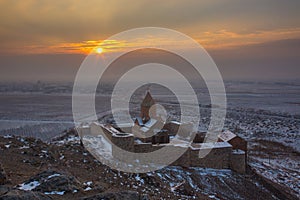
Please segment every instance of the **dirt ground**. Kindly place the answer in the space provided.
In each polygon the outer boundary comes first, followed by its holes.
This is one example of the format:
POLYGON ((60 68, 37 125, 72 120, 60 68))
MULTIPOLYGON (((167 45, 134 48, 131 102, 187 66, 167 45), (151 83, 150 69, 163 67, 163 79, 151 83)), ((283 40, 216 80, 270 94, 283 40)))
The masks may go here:
POLYGON ((47 170, 51 170, 74 178, 79 187, 75 192, 67 192, 62 195, 53 194, 49 195, 52 199, 78 199, 99 194, 108 193, 117 193, 121 191, 134 191, 145 196, 145 199, 241 199, 282 199, 277 193, 267 188, 251 175, 241 175, 228 170, 220 170, 191 168, 185 169, 177 167, 170 167, 158 171, 145 174, 132 174, 115 171, 102 164, 80 145, 78 138, 72 132, 50 143, 45 143, 39 140, 33 138, 13 137, 15 136, 0 137, 0 160, 10 183, 6 185, 12 188, 18 188, 23 183, 30 180, 38 174, 47 170))

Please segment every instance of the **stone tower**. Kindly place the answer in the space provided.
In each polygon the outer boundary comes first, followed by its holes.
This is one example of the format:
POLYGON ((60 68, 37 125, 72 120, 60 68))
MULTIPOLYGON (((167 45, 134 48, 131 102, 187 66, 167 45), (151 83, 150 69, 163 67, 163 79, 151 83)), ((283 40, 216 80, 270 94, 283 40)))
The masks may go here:
POLYGON ((151 106, 155 104, 155 102, 151 95, 149 91, 148 90, 144 99, 141 104, 141 118, 145 124, 150 118, 149 111, 151 107, 151 106))

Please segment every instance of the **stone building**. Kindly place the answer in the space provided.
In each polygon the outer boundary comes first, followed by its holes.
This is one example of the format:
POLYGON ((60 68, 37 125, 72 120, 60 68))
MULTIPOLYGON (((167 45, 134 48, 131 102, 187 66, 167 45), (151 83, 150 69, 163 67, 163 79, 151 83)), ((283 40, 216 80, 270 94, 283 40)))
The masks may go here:
POLYGON ((233 151, 232 152, 232 163, 231 161, 232 168, 235 168, 237 172, 242 172, 245 170, 247 161, 247 141, 228 130, 227 131, 223 131, 218 137, 218 141, 221 142, 228 142, 232 147, 233 151))
POLYGON ((107 139, 119 147, 120 148, 112 149, 112 155, 115 159, 120 152, 119 149, 137 153, 145 153, 155 151, 158 149, 171 145, 177 148, 187 148, 184 154, 172 164, 176 166, 191 167, 197 167, 223 169, 231 169, 240 173, 245 173, 247 162, 246 158, 247 152, 247 142, 233 133, 226 131, 219 135, 218 142, 214 143, 204 143, 206 134, 205 132, 192 133, 191 124, 183 124, 175 121, 163 122, 157 118, 151 107, 156 104, 149 92, 148 91, 141 105, 141 112, 140 116, 135 118, 133 124, 118 124, 118 126, 110 124, 100 124, 97 122, 92 123, 88 126, 78 127, 80 137, 84 137, 85 135, 96 136, 102 131, 107 139), (204 158, 200 158, 199 151, 211 150, 204 158), (184 137, 194 136, 194 138, 191 142, 184 137))
POLYGON ((228 130, 227 131, 223 131, 218 137, 218 141, 220 141, 227 142, 231 144, 233 149, 237 149, 242 150, 246 152, 247 152, 247 141, 246 141, 242 138, 238 136, 232 132, 228 130))

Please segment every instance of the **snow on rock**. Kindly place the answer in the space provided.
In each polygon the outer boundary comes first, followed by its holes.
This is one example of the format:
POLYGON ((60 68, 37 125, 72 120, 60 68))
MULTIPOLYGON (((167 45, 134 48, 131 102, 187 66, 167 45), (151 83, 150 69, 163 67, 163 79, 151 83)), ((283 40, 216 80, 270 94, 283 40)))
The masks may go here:
POLYGON ((18 189, 28 191, 30 191, 34 189, 41 184, 37 181, 33 181, 28 183, 23 183, 19 185, 18 189))
POLYGON ((31 147, 24 145, 21 147, 18 148, 20 149, 29 149, 31 147))
POLYGON ((138 173, 135 177, 135 180, 141 182, 139 183, 144 184, 145 183, 143 179, 139 176, 139 175, 138 173))
POLYGON ((41 192, 45 194, 51 194, 62 195, 68 192, 73 192, 74 190, 78 190, 77 191, 81 188, 81 184, 72 176, 68 176, 64 174, 51 170, 47 170, 30 178, 28 181, 18 186, 18 190, 19 189, 27 191, 37 191, 41 192))
POLYGON ((49 176, 48 175, 48 179, 50 179, 54 177, 61 176, 61 174, 56 173, 54 174, 53 174, 49 176))
POLYGON ((11 135, 4 135, 3 138, 8 139, 10 139, 14 137, 11 135))
POLYGON ((79 136, 75 135, 64 135, 66 136, 62 136, 60 139, 56 139, 51 143, 53 143, 60 146, 62 145, 69 144, 76 144, 80 143, 80 139, 79 136))
POLYGON ((83 184, 85 187, 84 191, 88 191, 92 190, 92 187, 91 187, 93 183, 92 181, 86 181, 88 182, 84 182, 83 184))
POLYGON ((93 189, 90 187, 88 187, 83 190, 85 191, 89 191, 93 189))
POLYGON ((91 186, 93 182, 92 181, 88 181, 88 182, 83 183, 83 185, 87 186, 91 186))
POLYGON ((49 192, 44 192, 44 194, 49 195, 64 195, 65 191, 53 191, 49 192))

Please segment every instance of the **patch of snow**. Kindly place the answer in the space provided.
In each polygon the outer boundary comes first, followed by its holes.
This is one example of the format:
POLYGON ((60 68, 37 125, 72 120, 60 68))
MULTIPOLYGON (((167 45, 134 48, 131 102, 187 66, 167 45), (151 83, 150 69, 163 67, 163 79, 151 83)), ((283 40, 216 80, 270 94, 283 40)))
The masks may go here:
POLYGON ((139 139, 135 139, 135 142, 138 144, 146 144, 143 142, 139 139))
POLYGON ((147 176, 153 176, 153 175, 150 171, 149 173, 148 171, 147 176))
POLYGON ((177 121, 172 121, 170 122, 177 125, 181 125, 181 123, 177 121))
POLYGON ((64 195, 65 191, 53 191, 49 192, 44 192, 44 194, 49 195, 64 195))
POLYGON ((61 176, 61 174, 56 174, 58 173, 48 176, 48 179, 52 179, 50 178, 61 176))
POLYGON ((232 132, 228 130, 226 131, 225 131, 218 136, 219 138, 226 142, 230 141, 231 140, 236 137, 236 134, 232 133, 232 132))
POLYGON ((19 147, 19 149, 27 149, 31 147, 27 146, 23 145, 25 146, 19 147))
MULTIPOLYGON (((174 191, 182 185, 185 184, 185 181, 183 181, 180 183, 175 185, 174 183, 174 186, 171 186, 171 191, 174 192, 176 192, 174 191)), ((172 183, 172 185, 173 185, 173 184, 172 183)))
POLYGON ((135 178, 135 180, 141 182, 143 184, 144 184, 144 180, 137 174, 135 178))
POLYGON ((92 181, 88 181, 88 182, 83 183, 83 185, 87 186, 91 186, 93 182, 92 181))
POLYGON ((89 191, 93 189, 90 187, 88 187, 83 190, 85 191, 89 191))
POLYGON ((60 146, 61 145, 67 144, 70 143, 77 143, 81 140, 80 139, 78 136, 74 136, 72 135, 68 137, 58 141, 55 141, 54 143, 60 146))
POLYGON ((229 148, 232 146, 229 143, 225 142, 216 142, 214 143, 205 143, 197 144, 193 144, 192 149, 205 149, 220 148, 229 148))
POLYGON ((237 154, 241 155, 245 154, 245 151, 237 149, 236 149, 232 151, 233 154, 237 154))
POLYGON ((33 181, 29 183, 22 183, 18 188, 18 189, 26 191, 30 191, 34 189, 41 184, 37 181, 33 181))
POLYGON ((67 142, 75 142, 80 140, 78 136, 71 136, 67 138, 66 141, 67 142))
POLYGON ((161 179, 163 177, 161 173, 156 173, 161 179))
POLYGON ((176 137, 174 136, 169 136, 170 140, 174 139, 176 137))
POLYGON ((11 147, 10 146, 8 143, 8 145, 4 145, 7 149, 11 147))

